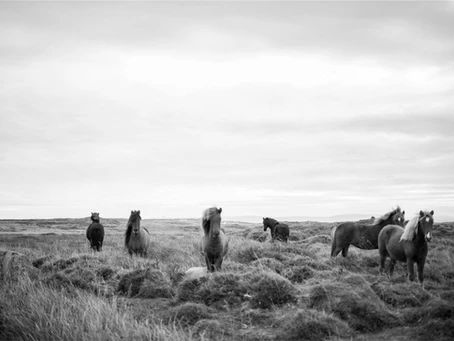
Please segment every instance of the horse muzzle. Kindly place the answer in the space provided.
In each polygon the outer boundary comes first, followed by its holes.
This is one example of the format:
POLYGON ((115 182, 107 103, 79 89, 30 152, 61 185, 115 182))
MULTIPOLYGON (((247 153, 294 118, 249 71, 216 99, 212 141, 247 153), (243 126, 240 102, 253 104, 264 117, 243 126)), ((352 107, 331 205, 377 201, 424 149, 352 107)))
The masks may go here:
POLYGON ((432 234, 430 232, 426 234, 425 239, 427 242, 430 242, 432 238, 432 234))

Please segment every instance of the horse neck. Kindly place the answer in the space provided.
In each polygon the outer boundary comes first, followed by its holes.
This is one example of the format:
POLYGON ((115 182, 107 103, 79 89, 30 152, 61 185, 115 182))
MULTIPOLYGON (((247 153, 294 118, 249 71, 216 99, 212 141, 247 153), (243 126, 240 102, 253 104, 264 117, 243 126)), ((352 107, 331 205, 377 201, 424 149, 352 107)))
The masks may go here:
POLYGON ((421 224, 418 220, 417 232, 415 233, 414 240, 415 242, 423 244, 427 243, 427 241, 426 241, 423 229, 421 226, 421 224))

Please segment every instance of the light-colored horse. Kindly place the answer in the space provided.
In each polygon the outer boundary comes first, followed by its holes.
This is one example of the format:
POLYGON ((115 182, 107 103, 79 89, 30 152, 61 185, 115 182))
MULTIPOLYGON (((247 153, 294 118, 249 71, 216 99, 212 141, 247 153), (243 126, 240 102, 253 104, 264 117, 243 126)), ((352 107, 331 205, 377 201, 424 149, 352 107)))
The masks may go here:
POLYGON ((150 243, 150 235, 148 230, 140 226, 141 217, 140 216, 140 210, 138 211, 132 211, 127 224, 127 228, 125 234, 125 246, 128 251, 130 255, 136 254, 144 257, 147 255, 148 247, 150 243))
POLYGON ((221 227, 221 216, 222 208, 212 207, 207 209, 203 212, 201 225, 204 235, 200 242, 200 251, 204 254, 208 272, 213 272, 221 270, 222 262, 228 251, 228 240, 224 231, 221 227))

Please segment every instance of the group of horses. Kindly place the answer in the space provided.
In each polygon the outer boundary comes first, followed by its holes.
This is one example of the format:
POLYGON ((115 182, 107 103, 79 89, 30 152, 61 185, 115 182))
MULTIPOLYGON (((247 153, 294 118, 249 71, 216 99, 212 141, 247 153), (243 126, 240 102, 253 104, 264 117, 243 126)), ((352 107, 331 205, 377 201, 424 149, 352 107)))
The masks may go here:
MULTIPOLYGON (((407 262, 408 276, 411 281, 415 280, 414 264, 417 264, 419 281, 423 287, 423 271, 428 250, 428 242, 432 239, 433 219, 434 211, 422 211, 409 221, 405 221, 405 212, 398 207, 378 218, 374 219, 372 223, 346 222, 334 227, 331 232, 332 240, 331 257, 336 257, 342 250, 342 256, 346 258, 350 244, 365 250, 379 249, 380 259, 380 274, 383 273, 385 262, 387 257, 391 258, 390 269, 390 276, 392 276, 396 261, 407 262)), ((221 216, 222 208, 212 207, 204 210, 202 216, 201 228, 204 234, 199 243, 199 249, 204 257, 208 271, 213 272, 221 270, 222 263, 229 249, 228 239, 224 230, 221 226, 221 216)), ((146 256, 150 240, 150 234, 148 230, 140 225, 141 218, 140 211, 131 211, 124 237, 124 244, 130 255, 146 256)), ((86 235, 94 251, 101 251, 104 238, 104 227, 100 224, 99 213, 93 212, 91 217, 92 222, 87 229, 86 235)), ((272 241, 279 241, 288 242, 290 229, 288 225, 279 222, 275 219, 267 217, 263 219, 264 232, 269 228, 271 232, 272 241)))
POLYGON ((353 245, 358 248, 367 250, 378 249, 380 258, 379 272, 383 275, 386 259, 390 257, 389 276, 393 275, 394 268, 397 261, 407 263, 408 277, 411 282, 415 279, 414 265, 417 264, 418 278, 421 286, 424 287, 423 283, 424 279, 423 273, 426 259, 428 252, 428 244, 431 240, 434 221, 433 217, 434 211, 421 211, 409 221, 405 221, 405 211, 402 211, 400 207, 397 208, 374 220, 372 224, 347 222, 334 227, 331 232, 332 240, 331 256, 336 257, 342 250, 342 256, 347 257, 349 246, 353 245))

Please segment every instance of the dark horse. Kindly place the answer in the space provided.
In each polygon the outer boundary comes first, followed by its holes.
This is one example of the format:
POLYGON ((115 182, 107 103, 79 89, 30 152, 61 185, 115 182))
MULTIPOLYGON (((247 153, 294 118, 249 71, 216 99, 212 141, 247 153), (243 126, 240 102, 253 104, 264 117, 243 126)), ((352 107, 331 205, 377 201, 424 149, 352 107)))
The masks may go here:
POLYGON ((200 250, 204 254, 208 272, 214 272, 220 270, 224 258, 228 251, 228 240, 224 231, 221 227, 221 216, 222 208, 212 207, 207 209, 203 212, 201 225, 204 235, 200 242, 200 250))
POLYGON ((276 220, 272 218, 266 217, 268 218, 263 218, 263 222, 264 230, 265 232, 269 226, 271 233, 272 241, 279 240, 287 242, 289 237, 289 226, 286 224, 280 223, 276 220))
POLYGON ((102 247, 104 236, 104 229, 103 225, 99 223, 100 220, 99 213, 93 212, 91 214, 91 218, 92 222, 89 226, 86 231, 86 236, 89 241, 90 241, 91 247, 94 251, 102 251, 102 247))
POLYGON ((148 230, 140 226, 141 217, 140 216, 140 210, 138 211, 132 211, 127 224, 127 228, 125 234, 125 247, 128 251, 130 255, 136 254, 144 257, 147 255, 148 247, 150 243, 150 235, 148 230))
POLYGON ((414 267, 415 262, 417 265, 419 281, 423 289, 423 272, 426 258, 428 251, 428 243, 432 238, 433 221, 434 210, 430 212, 422 211, 415 217, 406 224, 405 229, 399 226, 393 225, 386 226, 380 233, 378 239, 380 259, 380 274, 383 273, 386 258, 390 257, 391 261, 389 269, 390 277, 392 276, 396 262, 406 262, 408 270, 408 277, 412 282, 415 278, 414 267))
POLYGON ((359 248, 369 250, 378 249, 378 236, 381 230, 387 225, 393 224, 403 226, 405 219, 405 211, 401 211, 399 205, 397 208, 385 214, 379 218, 374 220, 372 224, 368 224, 356 222, 345 222, 333 228, 331 233, 332 237, 332 242, 331 257, 336 257, 342 250, 342 256, 346 258, 350 244, 359 248))

